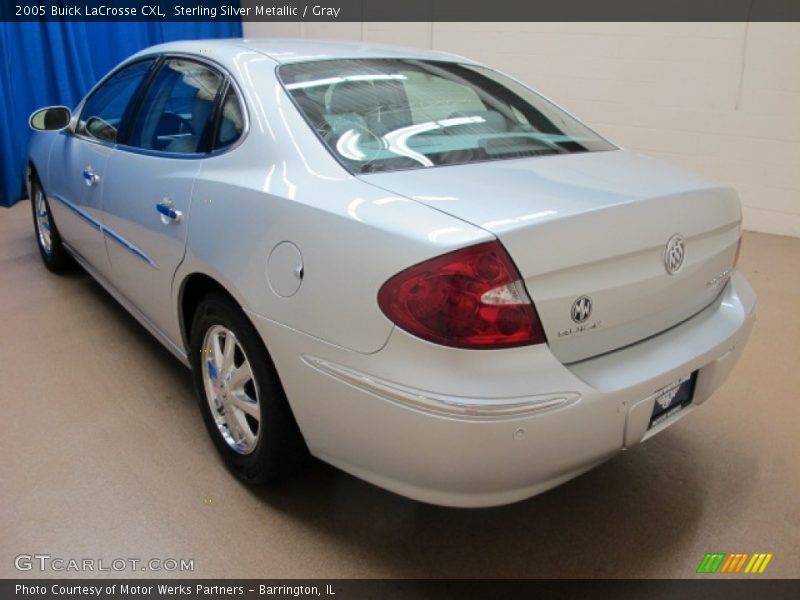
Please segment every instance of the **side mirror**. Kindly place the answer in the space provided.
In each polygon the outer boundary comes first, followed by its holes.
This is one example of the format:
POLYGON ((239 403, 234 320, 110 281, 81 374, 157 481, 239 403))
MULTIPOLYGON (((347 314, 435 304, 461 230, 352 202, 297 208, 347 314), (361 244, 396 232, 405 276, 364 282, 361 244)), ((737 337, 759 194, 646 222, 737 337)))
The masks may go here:
POLYGON ((32 129, 40 131, 58 131, 67 127, 71 119, 71 112, 69 108, 62 106, 56 106, 40 109, 32 114, 29 119, 29 125, 32 129))

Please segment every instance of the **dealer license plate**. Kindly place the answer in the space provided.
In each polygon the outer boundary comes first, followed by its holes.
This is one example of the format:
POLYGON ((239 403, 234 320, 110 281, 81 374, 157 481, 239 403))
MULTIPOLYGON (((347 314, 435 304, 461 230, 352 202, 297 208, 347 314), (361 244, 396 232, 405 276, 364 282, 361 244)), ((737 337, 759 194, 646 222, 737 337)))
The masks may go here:
POLYGON ((683 409, 691 403, 694 391, 697 374, 697 370, 691 374, 676 381, 660 389, 656 392, 653 412, 650 421, 649 428, 652 428, 667 420, 683 409))

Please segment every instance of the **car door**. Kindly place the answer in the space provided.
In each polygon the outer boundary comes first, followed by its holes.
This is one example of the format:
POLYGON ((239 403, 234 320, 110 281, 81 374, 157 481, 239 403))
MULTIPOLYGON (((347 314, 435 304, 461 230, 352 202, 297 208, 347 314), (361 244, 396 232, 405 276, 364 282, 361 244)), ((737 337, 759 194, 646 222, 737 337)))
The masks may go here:
POLYGON ((150 82, 133 119, 127 139, 112 155, 107 163, 103 205, 108 233, 106 243, 111 266, 110 278, 114 286, 144 314, 161 332, 174 341, 179 341, 171 292, 173 276, 184 256, 187 233, 186 218, 189 214, 193 186, 202 166, 202 158, 210 151, 213 135, 212 124, 225 78, 219 71, 207 65, 184 58, 165 59, 150 82))
POLYGON ((108 271, 109 263, 104 241, 102 199, 105 186, 105 172, 116 142, 117 132, 124 120, 128 107, 153 65, 153 60, 145 60, 122 68, 103 81, 86 99, 72 131, 67 130, 58 135, 52 149, 47 193, 57 201, 50 203, 62 238, 93 267, 105 275, 108 271))

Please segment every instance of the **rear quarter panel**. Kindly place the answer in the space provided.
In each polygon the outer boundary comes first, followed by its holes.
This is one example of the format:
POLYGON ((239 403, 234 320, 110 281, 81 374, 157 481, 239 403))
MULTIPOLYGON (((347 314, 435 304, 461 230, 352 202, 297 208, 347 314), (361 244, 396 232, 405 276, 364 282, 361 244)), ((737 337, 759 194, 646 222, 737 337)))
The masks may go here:
MULTIPOLYGON (((327 152, 280 86, 273 69, 252 66, 247 85, 242 84, 249 111, 249 132, 241 144, 225 154, 204 160, 193 195, 189 221, 187 256, 178 272, 174 291, 177 307, 181 281, 192 272, 201 272, 219 280, 248 311, 328 342, 364 353, 376 352, 384 345, 394 325, 379 310, 376 296, 381 285, 395 273, 411 265, 451 249, 491 239, 490 233, 408 199, 380 190, 351 176, 327 152), (272 249, 285 240, 297 245, 302 255, 304 273, 300 289, 289 299, 276 295, 267 279, 267 261, 272 249)), ((252 62, 263 62, 264 56, 252 53, 252 62)))

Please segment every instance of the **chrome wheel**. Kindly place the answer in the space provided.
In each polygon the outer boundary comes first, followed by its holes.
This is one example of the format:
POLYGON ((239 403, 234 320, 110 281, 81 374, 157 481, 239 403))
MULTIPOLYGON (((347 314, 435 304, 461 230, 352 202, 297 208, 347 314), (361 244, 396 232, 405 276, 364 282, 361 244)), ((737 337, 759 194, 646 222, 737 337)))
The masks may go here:
POLYGON ((52 254, 51 223, 49 211, 45 197, 41 189, 36 189, 34 200, 35 205, 36 225, 39 243, 44 252, 48 255, 52 254))
POLYGON ((252 371, 250 363, 241 345, 232 331, 221 325, 214 325, 208 329, 204 338, 201 358, 202 378, 206 398, 216 425, 228 445, 237 453, 245 455, 254 452, 259 440, 261 431, 261 415, 258 387, 252 371))

